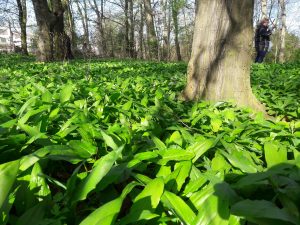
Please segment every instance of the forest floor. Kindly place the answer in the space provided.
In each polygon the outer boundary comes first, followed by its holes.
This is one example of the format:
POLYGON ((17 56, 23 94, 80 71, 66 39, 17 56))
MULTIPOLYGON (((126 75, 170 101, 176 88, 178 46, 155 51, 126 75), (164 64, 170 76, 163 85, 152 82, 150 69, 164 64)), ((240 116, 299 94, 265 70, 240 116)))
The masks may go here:
POLYGON ((268 113, 274 120, 266 120, 260 112, 254 116, 251 109, 237 107, 231 102, 181 102, 177 97, 185 86, 187 65, 183 63, 166 63, 123 60, 76 60, 69 62, 37 63, 31 58, 0 55, 0 187, 0 221, 5 224, 76 224, 85 225, 102 224, 181 224, 243 224, 247 221, 257 224, 299 224, 300 196, 300 63, 252 65, 251 79, 253 91, 260 101, 266 105, 268 113))

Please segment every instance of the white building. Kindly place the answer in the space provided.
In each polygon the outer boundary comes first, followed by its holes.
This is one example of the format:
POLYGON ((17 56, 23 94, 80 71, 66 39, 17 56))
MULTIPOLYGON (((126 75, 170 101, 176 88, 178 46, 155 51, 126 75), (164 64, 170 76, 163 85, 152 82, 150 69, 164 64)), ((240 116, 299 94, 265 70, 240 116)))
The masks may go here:
MULTIPOLYGON (((3 27, 5 26, 1 27, 0 28, 0 52, 14 52, 17 47, 21 48, 21 32, 17 29, 14 31, 8 27, 3 27)), ((28 51, 30 51, 30 47, 32 42, 32 35, 28 34, 27 33, 27 37, 28 51)))

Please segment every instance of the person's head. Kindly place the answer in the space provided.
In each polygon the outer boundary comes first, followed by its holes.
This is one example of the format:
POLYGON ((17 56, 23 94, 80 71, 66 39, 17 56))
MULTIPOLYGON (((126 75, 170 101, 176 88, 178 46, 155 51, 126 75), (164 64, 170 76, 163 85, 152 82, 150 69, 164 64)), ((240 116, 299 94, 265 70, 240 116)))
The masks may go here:
POLYGON ((263 18, 260 23, 261 25, 267 27, 269 24, 269 19, 267 18, 263 18))

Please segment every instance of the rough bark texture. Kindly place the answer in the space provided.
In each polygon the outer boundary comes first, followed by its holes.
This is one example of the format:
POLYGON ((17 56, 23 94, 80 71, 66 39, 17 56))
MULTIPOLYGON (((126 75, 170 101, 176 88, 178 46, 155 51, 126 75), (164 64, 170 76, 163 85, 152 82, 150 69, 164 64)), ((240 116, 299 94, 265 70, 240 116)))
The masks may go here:
POLYGON ((144 14, 143 5, 144 4, 140 3, 140 16, 139 33, 139 39, 138 43, 139 47, 138 51, 139 53, 139 57, 140 59, 144 59, 144 50, 143 46, 144 40, 143 36, 144 24, 144 14))
POLYGON ((146 19, 147 31, 147 40, 149 48, 149 54, 151 59, 157 59, 158 57, 158 42, 155 30, 154 22, 153 13, 151 5, 151 0, 144 0, 145 15, 146 19))
POLYGON ((261 4, 262 18, 267 18, 267 0, 261 0, 261 4))
POLYGON ((286 27, 286 1, 284 0, 279 0, 281 14, 280 18, 281 22, 280 39, 279 59, 280 64, 281 63, 285 62, 285 45, 286 27))
POLYGON ((162 55, 162 59, 165 60, 169 60, 170 44, 170 30, 169 21, 168 5, 168 1, 166 0, 161 0, 161 2, 160 3, 163 10, 163 42, 162 55))
POLYGON ((246 0, 242 1, 230 0, 199 0, 196 17, 191 57, 188 67, 188 72, 187 85, 184 91, 183 96, 188 100, 193 100, 204 99, 214 101, 219 101, 234 100, 238 105, 245 106, 249 106, 257 110, 263 110, 263 107, 255 97, 252 92, 250 84, 250 77, 251 53, 252 49, 253 15, 254 0, 246 0))
POLYGON ((64 27, 64 8, 62 4, 61 0, 54 0, 50 1, 51 10, 50 12, 49 6, 47 0, 32 0, 36 17, 38 27, 39 31, 38 48, 39 49, 38 56, 38 60, 43 61, 61 60, 73 58, 71 47, 71 42, 69 37, 65 34, 64 27))
POLYGON ((18 11, 19 15, 19 23, 21 30, 21 45, 22 53, 26 55, 28 55, 27 44, 27 34, 26 30, 27 20, 27 13, 26 0, 17 0, 18 11))
POLYGON ((134 19, 133 4, 133 0, 129 0, 129 54, 131 58, 136 58, 135 47, 134 32, 135 28, 134 19))
POLYGON ((181 54, 179 42, 178 35, 179 37, 179 33, 178 18, 178 13, 179 9, 178 2, 174 0, 170 2, 172 2, 172 14, 174 29, 175 40, 175 44, 177 60, 180 61, 181 61, 181 54))

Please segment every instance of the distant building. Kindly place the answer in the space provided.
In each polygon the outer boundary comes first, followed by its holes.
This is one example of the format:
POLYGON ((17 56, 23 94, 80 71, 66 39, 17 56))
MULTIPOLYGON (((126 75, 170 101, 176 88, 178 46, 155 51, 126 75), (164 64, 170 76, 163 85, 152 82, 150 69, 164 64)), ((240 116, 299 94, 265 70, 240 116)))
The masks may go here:
MULTIPOLYGON (((0 27, 0 52, 13 52, 17 49, 15 48, 21 48, 21 33, 18 29, 14 31, 8 27, 0 27)), ((27 34, 27 39, 28 51, 30 52, 32 51, 31 47, 33 35, 27 34)))

